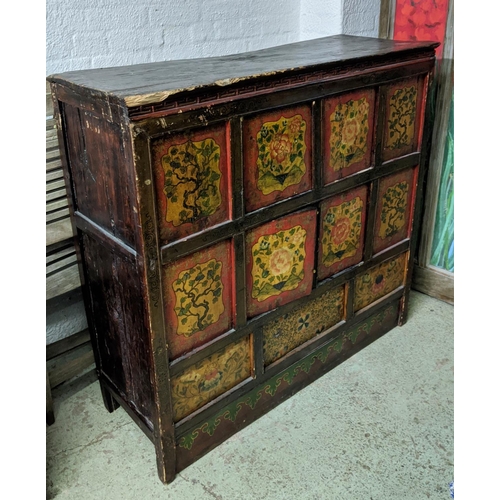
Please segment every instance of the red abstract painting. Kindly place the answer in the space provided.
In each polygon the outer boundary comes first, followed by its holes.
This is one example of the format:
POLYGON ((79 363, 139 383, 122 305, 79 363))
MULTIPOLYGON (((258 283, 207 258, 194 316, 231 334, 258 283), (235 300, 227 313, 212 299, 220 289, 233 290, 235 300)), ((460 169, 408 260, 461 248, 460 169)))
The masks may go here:
POLYGON ((396 0, 396 4, 394 34, 394 40, 409 41, 436 41, 442 43, 436 51, 436 55, 439 60, 442 56, 442 48, 445 35, 449 0, 396 0))

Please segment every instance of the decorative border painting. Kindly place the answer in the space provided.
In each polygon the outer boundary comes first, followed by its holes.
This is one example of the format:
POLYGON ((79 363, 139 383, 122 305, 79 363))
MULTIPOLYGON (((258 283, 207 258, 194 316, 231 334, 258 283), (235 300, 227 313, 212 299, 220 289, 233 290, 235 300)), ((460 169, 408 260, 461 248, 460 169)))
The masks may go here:
POLYGON ((314 373, 318 373, 331 363, 336 364, 343 358, 348 357, 357 346, 369 343, 379 337, 389 326, 394 327, 397 322, 398 308, 396 304, 392 303, 325 343, 322 347, 286 368, 256 387, 251 391, 238 398, 178 438, 178 443, 179 462, 184 466, 192 461, 191 457, 209 448, 226 437, 228 433, 233 433, 241 428, 241 424, 245 422, 251 422, 267 408, 271 407, 273 399, 283 398, 292 385, 298 387, 314 373))

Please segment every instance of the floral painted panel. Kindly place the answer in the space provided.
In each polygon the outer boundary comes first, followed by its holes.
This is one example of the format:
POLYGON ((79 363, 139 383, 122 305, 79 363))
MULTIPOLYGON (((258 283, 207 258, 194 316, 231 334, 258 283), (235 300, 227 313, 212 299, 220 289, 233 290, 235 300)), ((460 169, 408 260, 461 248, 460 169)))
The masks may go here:
POLYGON ((266 366, 272 363, 300 345, 341 321, 344 317, 345 287, 341 286, 325 293, 305 305, 301 306, 271 322, 264 325, 263 331, 264 347, 264 361, 266 366))
POLYGON ((325 167, 324 176, 327 184, 370 167, 373 130, 375 90, 363 90, 328 99, 324 101, 325 119, 324 125, 325 147, 325 167))
POLYGON ((229 330, 233 324, 233 276, 232 272, 233 260, 233 254, 230 242, 223 242, 212 247, 200 251, 169 264, 164 267, 164 293, 166 326, 170 357, 175 358, 207 342, 217 336, 229 330))
POLYGON ((318 278, 323 279, 362 261, 363 253, 368 190, 367 186, 362 186, 351 191, 322 202, 320 206, 321 219, 319 255, 318 262, 318 278))
POLYGON ((284 291, 295 289, 304 277, 305 246, 306 236, 306 231, 302 226, 298 225, 288 230, 281 231, 273 234, 261 236, 252 247, 252 253, 255 264, 252 268, 252 297, 260 302, 274 295, 278 295, 284 291))
POLYGON ((235 343, 229 345, 188 368, 179 374, 173 377, 171 381, 174 421, 178 421, 252 375, 250 337, 247 336, 235 343))
POLYGON ((310 293, 312 286, 312 278, 314 263, 314 251, 316 232, 316 210, 308 210, 270 222, 249 232, 246 237, 247 301, 247 312, 250 317, 289 302, 310 293))
POLYGON ((229 171, 229 154, 227 150, 227 132, 225 124, 201 131, 171 135, 152 141, 152 152, 156 194, 159 217, 160 237, 163 244, 177 238, 184 237, 226 220, 230 218, 231 185, 229 171))
POLYGON ((375 223, 374 245, 373 249, 375 253, 379 252, 408 237, 412 213, 414 186, 416 181, 417 167, 383 178, 380 183, 379 193, 375 223))
POLYGON ((311 112, 309 106, 300 106, 263 114, 244 121, 243 128, 245 195, 245 206, 247 211, 252 211, 262 207, 311 189, 311 112))
POLYGON ((363 308, 404 284, 407 256, 406 252, 394 258, 376 266, 355 278, 354 301, 354 312, 363 308))
POLYGON ((390 113, 388 119, 388 127, 389 135, 386 142, 386 146, 391 149, 398 149, 404 146, 409 146, 412 144, 415 132, 416 111, 416 103, 417 92, 415 84, 410 86, 397 89, 390 97, 390 113))
POLYGON ((386 120, 384 135, 384 147, 382 153, 382 160, 386 160, 398 157, 418 150, 420 142, 421 133, 422 105, 422 91, 423 79, 415 79, 403 80, 389 87, 387 91, 386 120))

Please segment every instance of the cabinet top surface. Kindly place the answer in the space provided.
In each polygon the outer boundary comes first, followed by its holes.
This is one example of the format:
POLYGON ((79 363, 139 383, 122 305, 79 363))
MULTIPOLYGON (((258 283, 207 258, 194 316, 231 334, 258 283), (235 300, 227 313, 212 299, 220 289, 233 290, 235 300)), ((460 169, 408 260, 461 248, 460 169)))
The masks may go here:
POLYGON ((345 35, 337 35, 317 39, 293 43, 255 51, 217 57, 165 61, 161 62, 67 72, 48 76, 49 81, 93 90, 124 101, 128 107, 159 102, 176 93, 214 86, 223 87, 243 81, 262 77, 291 72, 313 67, 358 61, 363 59, 376 58, 437 47, 436 42, 406 42, 374 38, 345 35))

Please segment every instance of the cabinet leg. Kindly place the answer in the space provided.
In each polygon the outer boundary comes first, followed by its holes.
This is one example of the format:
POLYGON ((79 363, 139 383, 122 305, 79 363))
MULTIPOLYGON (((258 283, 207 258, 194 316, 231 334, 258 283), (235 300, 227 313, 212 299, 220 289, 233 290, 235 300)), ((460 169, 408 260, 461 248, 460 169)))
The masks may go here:
POLYGON ((168 439, 161 439, 155 443, 157 463, 157 470, 159 479, 165 484, 171 483, 175 478, 176 474, 175 467, 175 449, 169 441, 168 439))
POLYGON ((407 287, 403 296, 400 301, 400 309, 398 321, 398 326, 402 326, 407 322, 408 316, 408 304, 410 288, 408 287, 407 287))
POLYGON ((109 413, 111 413, 116 410, 120 406, 118 402, 115 400, 110 392, 104 385, 102 382, 100 382, 101 392, 103 399, 104 404, 109 413))

